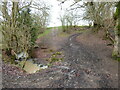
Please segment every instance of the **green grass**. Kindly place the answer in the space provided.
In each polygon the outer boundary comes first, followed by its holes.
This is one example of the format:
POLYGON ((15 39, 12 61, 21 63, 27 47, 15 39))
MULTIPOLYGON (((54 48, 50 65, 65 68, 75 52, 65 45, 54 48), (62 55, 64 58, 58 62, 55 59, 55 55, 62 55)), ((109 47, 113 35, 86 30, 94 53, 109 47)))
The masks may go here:
POLYGON ((55 28, 61 29, 62 27, 63 26, 59 26, 57 27, 48 27, 43 33, 38 35, 38 38, 40 38, 49 34, 51 31, 50 29, 55 28))
POLYGON ((49 27, 46 29, 58 28, 58 29, 62 29, 62 26, 57 26, 55 27, 49 27))
POLYGON ((47 27, 47 30, 54 28, 55 27, 47 27))
MULTIPOLYGON (((49 34, 51 31, 50 29, 54 28, 58 28, 60 31, 62 28, 62 26, 59 26, 55 27, 48 27, 43 33, 38 35, 38 38, 40 38, 49 34)), ((60 34, 63 36, 68 36, 68 34, 64 32, 60 34)), ((84 32, 84 29, 83 31, 79 30, 81 31, 74 31, 77 33, 84 32)), ((86 27, 84 26, 76 26, 79 27, 86 27)), ((63 26, 66 28, 68 26, 63 26)), ((68 27, 70 27, 69 25, 68 27)))
POLYGON ((37 37, 40 38, 44 36, 49 34, 51 32, 50 29, 45 30, 42 34, 37 35, 39 36, 37 37))
POLYGON ((59 26, 56 28, 61 29, 62 29, 62 26, 59 26))

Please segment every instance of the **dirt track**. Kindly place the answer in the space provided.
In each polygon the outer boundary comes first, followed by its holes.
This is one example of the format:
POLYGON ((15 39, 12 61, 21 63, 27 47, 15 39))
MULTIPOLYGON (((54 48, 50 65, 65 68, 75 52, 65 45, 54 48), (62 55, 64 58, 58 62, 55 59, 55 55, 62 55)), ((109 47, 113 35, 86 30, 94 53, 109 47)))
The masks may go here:
POLYGON ((76 37, 80 35, 81 34, 75 34, 71 36, 70 36, 68 40, 66 42, 62 47, 61 50, 64 51, 65 59, 63 62, 59 62, 50 68, 34 74, 29 75, 25 74, 19 74, 15 75, 12 73, 7 71, 11 71, 10 66, 4 65, 3 68, 3 86, 9 88, 117 88, 118 86, 118 75, 117 68, 118 70, 118 65, 117 61, 115 61, 109 58, 107 59, 103 59, 105 58, 99 55, 100 52, 95 52, 97 51, 97 47, 93 49, 88 46, 76 41, 76 37), (4 70, 4 68, 9 68, 9 70, 4 70), (112 70, 110 70, 111 68, 112 66, 112 70), (108 60, 110 61, 107 61, 108 60))
MULTIPOLYGON (((97 52, 98 49, 100 48, 98 44, 96 45, 99 47, 93 46, 94 47, 89 47, 89 45, 87 45, 87 40, 85 44, 81 42, 78 43, 75 38, 81 34, 75 34, 71 36, 70 37, 68 41, 65 46, 64 50, 65 52, 66 60, 69 64, 69 68, 70 66, 74 71, 80 75, 81 76, 73 78, 70 83, 75 86, 72 87, 89 88, 113 88, 118 87, 118 64, 117 62, 112 60, 113 59, 109 57, 105 58, 106 57, 103 51, 105 47, 107 52, 107 48, 110 51, 106 46, 101 47, 102 51, 101 52, 97 52), (76 83, 78 84, 74 85, 76 83), (102 53, 104 54, 99 54, 102 53), (73 80, 75 79, 76 81, 73 80), (75 83, 73 84, 71 83, 75 83)), ((88 38, 87 38, 88 41, 92 40, 88 38)), ((91 42, 92 44, 92 41, 91 42)))

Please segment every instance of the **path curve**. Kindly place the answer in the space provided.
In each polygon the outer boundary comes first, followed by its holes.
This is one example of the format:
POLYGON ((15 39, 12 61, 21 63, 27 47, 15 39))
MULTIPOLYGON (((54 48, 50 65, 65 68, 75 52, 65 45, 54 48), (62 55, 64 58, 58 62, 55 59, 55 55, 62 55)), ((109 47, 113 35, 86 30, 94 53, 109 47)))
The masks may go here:
MULTIPOLYGON (((95 52, 90 48, 85 46, 81 43, 79 43, 76 41, 76 37, 80 35, 82 33, 78 33, 78 34, 71 35, 65 45, 63 49, 64 49, 66 58, 65 59, 65 60, 68 64, 69 68, 70 66, 72 70, 75 70, 75 73, 78 74, 78 77, 73 77, 73 80, 70 80, 69 85, 73 85, 72 87, 89 88, 108 88, 112 87, 113 88, 118 87, 118 82, 117 78, 118 80, 117 74, 111 75, 114 74, 109 71, 105 70, 102 66, 102 65, 104 62, 103 58, 102 58, 95 52)), ((115 69, 117 69, 116 67, 115 69)))
MULTIPOLYGON (((95 51, 88 47, 83 45, 82 43, 78 43, 76 40, 76 37, 80 35, 80 32, 79 34, 75 34, 70 36, 64 45, 63 45, 61 50, 64 51, 65 58, 63 62, 59 62, 55 65, 47 69, 34 74, 26 75, 13 75, 13 73, 9 73, 3 70, 3 86, 7 88, 47 88, 117 88, 118 84, 118 75, 115 74, 117 73, 112 73, 112 72, 108 70, 103 67, 104 61, 104 59, 98 55, 95 51)), ((8 66, 4 66, 8 68, 10 67, 8 66)), ((110 68, 110 66, 107 67, 110 68)), ((107 63, 106 65, 108 65, 107 63)))

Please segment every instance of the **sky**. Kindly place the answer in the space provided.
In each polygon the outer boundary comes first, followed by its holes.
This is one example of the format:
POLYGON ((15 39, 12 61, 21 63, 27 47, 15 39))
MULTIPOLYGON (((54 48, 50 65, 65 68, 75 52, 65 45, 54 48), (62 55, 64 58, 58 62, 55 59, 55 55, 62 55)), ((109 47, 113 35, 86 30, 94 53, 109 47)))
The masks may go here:
MULTIPOLYGON (((71 7, 69 6, 73 4, 74 0, 67 0, 64 4, 60 4, 60 2, 56 0, 45 0, 46 4, 47 3, 51 5, 52 5, 50 12, 51 10, 50 15, 50 22, 48 26, 49 27, 61 26, 61 23, 59 19, 61 13, 62 14, 63 14, 67 8, 71 7), (61 9, 61 7, 62 7, 62 8, 61 9)), ((88 22, 83 20, 80 20, 78 24, 79 25, 88 25, 88 22)), ((80 13, 78 14, 81 14, 82 17, 83 11, 81 10, 79 10, 80 13)), ((1 20, 3 18, 1 17, 0 17, 1 20)), ((37 1, 38 0, 36 0, 36 1, 37 1)), ((43 1, 44 1, 44 0, 43 0, 43 1)))
MULTIPOLYGON (((72 5, 74 0, 69 0, 64 3, 65 4, 59 4, 61 3, 56 0, 45 0, 49 2, 47 3, 50 3, 52 6, 51 10, 51 14, 50 23, 48 27, 61 26, 61 23, 59 19, 58 19, 60 15, 60 14, 65 12, 65 9, 70 7, 70 5, 72 5), (62 10, 61 8, 62 6, 62 10)), ((79 23, 79 25, 88 25, 88 22, 86 21, 80 20, 79 23)), ((78 11, 82 13, 80 13, 82 16, 83 12, 82 10, 78 11)))

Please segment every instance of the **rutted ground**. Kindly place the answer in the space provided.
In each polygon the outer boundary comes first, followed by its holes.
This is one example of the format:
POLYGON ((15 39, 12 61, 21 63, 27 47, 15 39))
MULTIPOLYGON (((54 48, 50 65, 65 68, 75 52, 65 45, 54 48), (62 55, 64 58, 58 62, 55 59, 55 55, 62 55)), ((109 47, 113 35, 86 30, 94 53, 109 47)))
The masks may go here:
MULTIPOLYGON (((88 38, 87 39, 86 43, 85 43, 79 42, 83 40, 80 39, 78 44, 77 40, 76 42, 76 37, 80 35, 81 34, 75 34, 70 37, 64 50, 66 53, 65 52, 66 59, 68 62, 70 67, 76 71, 80 76, 76 78, 76 81, 74 81, 75 78, 69 83, 73 85, 73 87, 90 88, 94 87, 95 88, 108 88, 112 87, 113 88, 118 87, 118 62, 111 59, 109 54, 108 52, 111 52, 111 49, 106 46, 105 43, 101 48, 100 45, 104 44, 99 42, 101 42, 102 41, 94 42, 93 43, 97 45, 97 46, 90 47, 90 45, 88 43, 91 39, 91 44, 93 39, 94 41, 95 37, 93 38, 86 37, 88 38), (78 83, 75 85, 71 83, 73 83, 78 83), (99 43, 100 44, 97 44, 95 43, 99 43), (100 48, 102 49, 99 49, 100 48), (107 52, 107 55, 106 53, 107 52), (101 54, 102 53, 104 54, 101 54)), ((85 37, 83 38, 86 40, 85 37)), ((96 39, 99 40, 99 38, 96 39)))
MULTIPOLYGON (((112 52, 110 51, 112 50, 102 43, 97 44, 94 42, 93 42, 95 46, 90 46, 90 44, 85 44, 88 42, 92 39, 95 39, 93 38, 88 38, 86 42, 83 40, 79 38, 83 38, 82 34, 74 34, 69 37, 68 40, 65 40, 64 44, 61 44, 62 47, 58 49, 62 51, 63 51, 65 56, 65 60, 61 62, 57 62, 51 67, 49 69, 43 70, 37 73, 33 74, 27 74, 18 69, 15 69, 15 67, 9 68, 11 66, 4 65, 3 68, 3 85, 4 87, 13 88, 13 87, 18 88, 64 88, 109 88, 114 88, 118 87, 118 62, 111 59, 109 55, 109 53, 107 54, 104 53, 107 52, 112 52), (99 45, 104 45, 100 47, 99 45), (20 73, 17 71, 21 71, 20 73), (103 53, 103 54, 100 53, 104 52, 103 53), (77 37, 77 42, 76 40, 77 37)), ((96 40, 99 40, 99 38, 96 38, 96 40)), ((55 42, 55 39, 52 41, 55 42)), ((54 44, 57 45, 57 44, 58 43, 54 44)))

